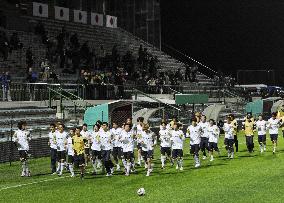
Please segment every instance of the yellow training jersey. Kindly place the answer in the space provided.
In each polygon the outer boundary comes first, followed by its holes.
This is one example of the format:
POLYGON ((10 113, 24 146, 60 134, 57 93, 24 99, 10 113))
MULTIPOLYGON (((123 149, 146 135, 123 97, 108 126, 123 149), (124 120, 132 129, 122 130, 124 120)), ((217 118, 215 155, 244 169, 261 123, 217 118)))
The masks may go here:
POLYGON ((253 134, 253 132, 254 122, 251 121, 250 123, 247 119, 245 122, 245 135, 248 136, 252 136, 253 134))
POLYGON ((84 154, 85 149, 84 148, 85 144, 84 146, 84 138, 81 136, 75 135, 73 138, 73 147, 75 154, 80 155, 80 154, 84 154))
POLYGON ((237 121, 235 118, 232 122, 231 120, 231 123, 233 127, 234 131, 233 129, 233 135, 236 135, 237 133, 237 121))

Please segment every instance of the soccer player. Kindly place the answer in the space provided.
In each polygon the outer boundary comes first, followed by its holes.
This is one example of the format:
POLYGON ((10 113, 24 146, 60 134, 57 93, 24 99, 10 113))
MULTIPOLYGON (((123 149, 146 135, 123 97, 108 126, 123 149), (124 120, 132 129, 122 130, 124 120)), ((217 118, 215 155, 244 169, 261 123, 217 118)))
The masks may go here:
POLYGON ((144 117, 138 117, 137 119, 137 123, 138 123, 136 127, 136 134, 137 150, 137 160, 138 158, 137 163, 140 167, 141 165, 141 160, 143 160, 143 158, 141 154, 142 150, 141 145, 141 136, 143 131, 142 127, 143 128, 144 117))
POLYGON ((119 171, 120 169, 119 160, 123 159, 122 158, 122 144, 119 139, 122 130, 123 129, 119 127, 117 122, 115 120, 112 124, 112 129, 110 130, 112 138, 113 146, 112 156, 113 156, 116 166, 116 170, 119 171))
POLYGON ((150 172, 151 173, 153 169, 152 166, 153 152, 154 148, 154 144, 155 136, 153 132, 149 130, 149 126, 148 124, 144 124, 143 127, 143 129, 141 137, 142 155, 144 159, 145 163, 147 163, 147 172, 146 176, 150 176, 150 172))
POLYGON ((262 115, 259 115, 258 117, 258 121, 256 121, 255 125, 256 125, 258 136, 258 140, 260 148, 260 152, 263 153, 263 151, 266 151, 266 121, 264 120, 263 119, 262 115))
POLYGON ((80 132, 82 136, 85 140, 88 140, 85 144, 84 149, 85 147, 85 154, 84 152, 85 158, 85 166, 87 166, 90 159, 90 140, 89 142, 90 138, 89 140, 90 136, 90 133, 87 129, 87 125, 85 122, 82 126, 82 131, 80 132))
POLYGON ((67 134, 64 130, 64 126, 61 122, 59 125, 58 123, 58 130, 56 132, 56 136, 57 154, 57 159, 58 163, 57 172, 59 176, 61 176, 64 168, 64 163, 66 159, 66 155, 65 151, 66 149, 66 145, 65 145, 67 141, 67 134))
POLYGON ((125 169, 125 175, 128 176, 130 175, 131 163, 132 160, 134 156, 133 152, 134 150, 134 141, 135 135, 134 135, 132 130, 130 129, 132 128, 131 124, 127 123, 124 126, 124 130, 122 130, 120 138, 120 140, 123 144, 123 162, 125 169))
POLYGON ((252 153, 253 151, 254 145, 253 141, 254 127, 254 123, 251 119, 250 117, 247 117, 246 121, 245 119, 244 127, 246 139, 247 150, 248 148, 249 153, 252 153))
POLYGON ((74 154, 73 143, 73 139, 75 134, 75 130, 77 129, 72 129, 69 131, 69 135, 67 139, 67 149, 68 161, 68 165, 71 175, 71 177, 75 177, 73 163, 74 165, 74 154))
POLYGON ((208 132, 209 138, 209 147, 210 161, 213 161, 214 159, 213 155, 213 151, 215 151, 219 153, 218 142, 220 131, 217 125, 216 125, 214 120, 212 119, 210 119, 209 122, 208 132))
POLYGON ((190 154, 192 154, 194 158, 195 162, 195 166, 196 168, 200 167, 199 154, 200 144, 201 140, 201 136, 202 130, 200 126, 201 125, 198 125, 196 117, 195 117, 191 119, 191 124, 192 125, 188 126, 186 135, 190 138, 190 154))
POLYGON ((48 136, 49 138, 48 144, 50 147, 50 151, 51 165, 51 169, 52 175, 55 175, 56 173, 56 168, 57 152, 56 135, 56 125, 52 123, 51 125, 50 123, 50 131, 48 136))
POLYGON ((226 123, 224 123, 223 129, 225 133, 225 138, 224 143, 226 147, 226 149, 228 152, 228 158, 229 158, 233 159, 234 157, 234 145, 233 147, 234 141, 234 127, 231 123, 231 117, 229 116, 228 115, 226 123))
POLYGON ((267 127, 269 131, 270 136, 273 146, 273 154, 275 154, 277 145, 278 135, 279 127, 282 123, 280 122, 282 121, 277 118, 276 119, 277 115, 274 111, 272 114, 272 117, 268 120, 267 125, 267 127))
POLYGON ((28 156, 29 146, 29 142, 31 139, 30 132, 26 130, 27 126, 27 123, 24 121, 20 121, 18 124, 18 130, 16 131, 15 132, 13 136, 13 140, 15 143, 18 149, 21 163, 22 163, 22 171, 21 175, 22 177, 27 176, 27 177, 31 176, 28 165, 28 156))
POLYGON ((168 158, 173 166, 173 162, 171 156, 171 137, 169 131, 169 129, 167 129, 167 123, 164 121, 161 122, 161 127, 162 127, 159 132, 161 144, 160 143, 161 149, 160 148, 161 154, 161 164, 162 164, 161 168, 164 169, 165 165, 166 158, 168 158))
POLYGON ((183 170, 183 145, 185 138, 183 131, 179 130, 180 125, 176 122, 174 123, 173 124, 173 130, 171 130, 171 134, 172 148, 172 155, 173 161, 177 161, 176 169, 179 170, 177 169, 183 170))
POLYGON ((231 124, 232 124, 234 129, 233 132, 234 138, 234 142, 236 150, 237 153, 238 151, 238 144, 237 129, 238 125, 237 124, 237 120, 236 120, 234 115, 232 114, 228 115, 231 117, 231 124))
POLYGON ((112 137, 110 132, 108 128, 108 124, 107 122, 103 122, 102 125, 102 130, 103 131, 99 132, 100 137, 101 145, 102 152, 101 152, 103 163, 107 173, 106 176, 112 176, 113 172, 113 166, 114 166, 111 160, 111 151, 113 146, 112 145, 112 137))
POLYGON ((100 168, 101 164, 101 149, 100 134, 100 126, 99 124, 95 124, 93 127, 93 132, 91 134, 90 140, 91 144, 92 156, 92 164, 94 169, 93 174, 94 176, 97 172, 97 169, 100 168))
POLYGON ((80 168, 80 176, 81 180, 84 179, 85 169, 85 154, 84 156, 85 150, 85 143, 89 141, 88 140, 82 137, 84 136, 81 135, 81 131, 80 127, 76 127, 75 131, 75 135, 73 137, 73 141, 74 159, 74 164, 80 168))
POLYGON ((209 150, 208 139, 209 139, 208 132, 209 123, 206 121, 206 117, 207 116, 203 115, 202 114, 200 122, 198 124, 201 128, 201 135, 200 148, 203 154, 203 159, 206 159, 207 155, 206 157, 206 150, 210 151, 209 150))

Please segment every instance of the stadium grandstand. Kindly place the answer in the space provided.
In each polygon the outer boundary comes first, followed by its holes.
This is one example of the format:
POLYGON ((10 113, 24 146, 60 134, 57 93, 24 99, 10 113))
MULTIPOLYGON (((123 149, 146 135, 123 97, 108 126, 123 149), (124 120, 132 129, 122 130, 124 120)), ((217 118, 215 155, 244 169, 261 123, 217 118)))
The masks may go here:
MULTIPOLYGON (((139 148, 138 140, 143 139, 138 132, 140 127, 141 132, 156 134, 155 144, 163 143, 161 130, 173 130, 181 133, 176 137, 190 137, 193 132, 204 133, 204 129, 192 130, 198 122, 202 123, 204 119, 216 127, 218 134, 228 134, 227 125, 235 133, 231 145, 226 136, 227 142, 221 151, 226 154, 222 159, 218 148, 209 145, 208 141, 205 147, 198 143, 198 150, 190 148, 193 158, 185 159, 186 164, 190 161, 195 163, 194 168, 199 168, 201 163, 205 165, 199 158, 198 152, 200 146, 204 161, 209 154, 212 163, 214 150, 219 153, 220 159, 216 158, 221 167, 224 158, 234 159, 238 150, 237 132, 242 135, 248 131, 251 121, 261 115, 268 120, 273 112, 279 112, 273 116, 278 118, 279 130, 282 126, 283 108, 283 91, 281 87, 268 85, 275 76, 273 70, 264 75, 260 70, 257 84, 245 84, 250 70, 240 70, 237 74, 237 80, 230 75, 225 75, 221 72, 169 45, 162 43, 161 16, 160 0, 56 0, 52 1, 38 0, 0 0, 0 79, 1 85, 0 100, 0 164, 0 170, 17 165, 20 158, 23 168, 22 176, 35 176, 28 171, 27 155, 34 165, 39 160, 41 170, 44 164, 49 163, 44 172, 49 173, 51 140, 52 126, 58 133, 62 127, 66 130, 66 134, 74 134, 74 138, 71 142, 74 146, 75 156, 78 156, 76 143, 82 139, 76 133, 80 126, 88 132, 101 132, 109 126, 115 132, 113 125, 134 127, 135 135, 135 159, 138 155, 138 164, 140 168, 143 154, 143 147, 139 148), (27 131, 29 149, 26 156, 20 153, 18 131, 27 131), (234 145, 237 151, 234 156, 234 145)), ((117 164, 117 174, 120 168, 119 163, 124 166, 126 177, 136 173, 135 167, 130 168, 134 158, 125 154, 123 159, 116 161, 114 153, 109 160, 95 160, 97 155, 84 153, 84 162, 79 164, 81 179, 90 177, 100 174, 112 176, 111 160, 117 164), (92 171, 92 163, 96 169, 102 167, 101 172, 94 171, 92 175, 84 171, 92 171)), ((160 164, 160 153, 154 160, 148 153, 144 159, 147 176, 152 175, 152 160, 156 165, 160 164)), ((62 177, 63 168, 74 176, 73 165, 66 164, 61 156, 57 170, 51 172, 62 177)), ((173 160, 169 158, 172 164, 177 161, 176 169, 183 170, 183 157, 178 151, 173 160)), ((7 184, 11 180, 6 178, 4 187, 0 186, 0 192, 7 193, 10 188, 23 186, 7 184)), ((97 138, 92 139, 91 133, 84 141, 84 150, 94 143, 97 138)), ((53 180, 41 179, 45 174, 35 170, 39 174, 31 185, 53 180)), ((251 140, 241 138, 239 143, 246 142, 249 154, 254 153, 251 140)), ((161 156, 162 168, 167 159, 165 153, 161 156)), ((273 155, 276 151, 277 140, 273 140, 273 155)), ((266 149, 266 144, 260 143, 262 152, 266 149)), ((25 186, 31 183, 15 179, 25 186)), ((179 201, 194 200, 183 196, 179 201)), ((164 202, 174 202, 169 196, 164 202)), ((71 198, 64 199, 60 197, 63 201, 71 201, 71 198)), ((116 199, 105 199, 107 203, 116 199)), ((144 168, 136 170, 141 174, 144 168)), ((241 160, 237 159, 237 163, 241 166, 241 160)), ((126 134, 121 133, 119 140, 126 134)), ((139 180, 142 188, 143 180, 139 180)), ((133 187, 141 187, 135 183, 133 187)), ((22 199, 22 194, 16 197, 22 199)), ((13 167, 13 174, 17 167, 13 167)), ((135 201, 134 197, 128 201, 135 201)), ((69 142, 66 138, 67 148, 69 142)), ((239 147, 245 151, 244 146, 239 147)), ((202 198, 198 200, 204 202, 202 198)))

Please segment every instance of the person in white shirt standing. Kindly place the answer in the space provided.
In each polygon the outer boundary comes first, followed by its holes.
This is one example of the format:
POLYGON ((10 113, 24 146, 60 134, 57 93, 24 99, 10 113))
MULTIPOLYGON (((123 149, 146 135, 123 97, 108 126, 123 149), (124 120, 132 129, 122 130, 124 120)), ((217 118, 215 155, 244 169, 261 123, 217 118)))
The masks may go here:
POLYGON ((85 151, 85 166, 87 166, 90 159, 90 143, 89 139, 90 137, 90 133, 87 128, 88 126, 85 122, 82 126, 82 129, 80 133, 83 139, 88 140, 84 145, 85 151))
POLYGON ((263 153, 263 151, 266 151, 266 126, 267 122, 264 120, 263 119, 262 115, 259 115, 258 117, 258 121, 256 121, 255 125, 257 130, 258 136, 258 140, 260 148, 260 152, 263 153))
POLYGON ((183 131, 179 130, 180 125, 176 122, 174 122, 173 125, 173 130, 170 131, 172 144, 172 155, 173 161, 177 161, 176 169, 179 170, 177 169, 183 170, 183 146, 185 138, 183 131))
POLYGON ((51 167, 52 176, 53 175, 57 174, 56 173, 56 169, 57 153, 56 136, 56 126, 53 122, 51 125, 50 123, 50 131, 48 135, 49 139, 48 144, 50 148, 51 167))
POLYGON ((108 123, 107 122, 103 122, 102 125, 102 131, 99 132, 100 136, 101 146, 102 152, 101 156, 102 155, 103 164, 106 170, 106 176, 112 176, 113 174, 113 168, 114 166, 111 160, 111 151, 113 147, 112 142, 112 137, 108 127, 108 123))
POLYGON ((220 152, 218 146, 218 142, 219 138, 220 130, 213 119, 210 119, 209 122, 208 132, 209 138, 209 147, 210 161, 213 161, 214 159, 213 155, 213 151, 215 151, 219 153, 220 152))
POLYGON ((141 134, 141 139, 142 155, 144 160, 147 165, 147 172, 146 176, 150 176, 150 172, 151 173, 153 169, 152 166, 152 160, 153 158, 155 134, 151 131, 150 132, 149 126, 148 124, 144 124, 143 127, 142 136, 141 134))
POLYGON ((200 125, 197 124, 197 120, 195 117, 191 119, 191 124, 192 125, 188 126, 186 136, 190 138, 190 154, 192 154, 194 158, 195 162, 195 166, 196 168, 200 167, 199 154, 201 138, 202 129, 200 125))
POLYGON ((208 134, 208 130, 209 124, 206 120, 206 116, 204 115, 201 116, 201 120, 198 124, 201 128, 202 129, 201 133, 200 150, 202 151, 203 155, 203 159, 206 159, 206 150, 210 151, 209 150, 209 149, 208 138, 209 140, 208 134))
POLYGON ((15 132, 13 136, 13 140, 15 143, 18 149, 21 163, 22 163, 22 171, 21 175, 22 177, 27 176, 27 177, 31 176, 28 165, 28 156, 29 146, 29 142, 31 139, 30 132, 26 130, 27 126, 27 123, 24 121, 20 121, 18 124, 18 130, 16 131, 15 132))
POLYGON ((226 123, 224 123, 223 129, 225 133, 225 138, 224 142, 226 149, 228 153, 228 158, 229 158, 233 159, 234 157, 234 127, 232 123, 230 122, 232 121, 230 116, 228 116, 227 119, 226 123))
POLYGON ((142 154, 141 139, 141 135, 143 131, 143 128, 142 130, 144 123, 143 124, 144 120, 144 117, 138 117, 137 119, 136 134, 137 150, 137 163, 140 167, 141 166, 141 162, 143 159, 142 154))
POLYGON ((117 122, 115 121, 113 122, 112 123, 112 127, 110 131, 111 133, 113 145, 113 148, 112 155, 116 165, 116 170, 119 171, 120 169, 119 160, 121 160, 123 155, 122 152, 122 144, 119 140, 120 135, 122 130, 123 129, 119 127, 117 122))
POLYGON ((135 136, 132 130, 131 131, 132 125, 128 123, 127 122, 124 126, 124 128, 121 133, 120 138, 119 140, 122 142, 123 154, 123 162, 125 170, 125 175, 128 176, 130 175, 130 171, 132 163, 130 162, 133 160, 134 156, 134 140, 135 136))
POLYGON ((272 113, 272 117, 268 120, 267 124, 267 128, 269 131, 270 136, 273 146, 273 154, 275 154, 277 145, 278 135, 279 128, 282 124, 282 121, 281 120, 277 118, 277 113, 273 112, 275 113, 272 113))
POLYGON ((171 136, 169 132, 169 129, 167 129, 167 123, 164 121, 162 121, 160 126, 159 136, 160 136, 159 138, 161 142, 160 144, 161 150, 160 148, 161 154, 161 168, 164 169, 165 167, 165 162, 167 158, 170 160, 172 166, 173 164, 173 162, 171 156, 171 136))
POLYGON ((91 134, 90 138, 92 154, 92 164, 94 169, 93 174, 94 175, 96 175, 97 171, 101 166, 101 150, 100 133, 100 126, 99 124, 95 124, 93 127, 93 132, 91 134))
POLYGON ((69 170, 71 174, 71 177, 75 177, 74 170, 74 156, 73 141, 73 137, 75 134, 75 129, 71 129, 69 132, 69 135, 67 139, 67 148, 68 162, 69 170))
POLYGON ((58 130, 56 132, 56 136, 57 154, 57 159, 58 163, 57 172, 59 176, 61 176, 64 168, 64 164, 66 159, 66 150, 67 134, 64 130, 64 126, 61 122, 59 125, 58 123, 58 130))

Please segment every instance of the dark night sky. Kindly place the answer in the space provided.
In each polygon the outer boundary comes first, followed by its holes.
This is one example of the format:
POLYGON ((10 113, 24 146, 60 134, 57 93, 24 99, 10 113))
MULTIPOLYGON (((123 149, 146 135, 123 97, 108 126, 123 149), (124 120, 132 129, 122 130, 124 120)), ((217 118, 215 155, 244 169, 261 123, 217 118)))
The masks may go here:
POLYGON ((225 72, 235 71, 237 69, 284 69, 284 1, 280 0, 256 0, 252 1, 248 0, 225 0, 221 1, 209 0, 179 0, 173 1, 161 0, 162 24, 162 41, 186 53, 194 58, 215 69, 221 68, 225 72))

